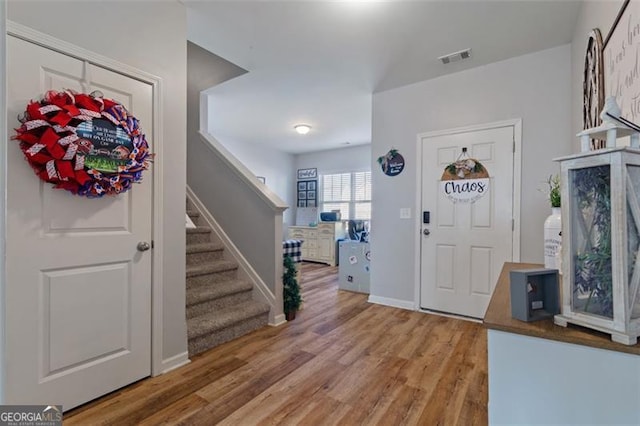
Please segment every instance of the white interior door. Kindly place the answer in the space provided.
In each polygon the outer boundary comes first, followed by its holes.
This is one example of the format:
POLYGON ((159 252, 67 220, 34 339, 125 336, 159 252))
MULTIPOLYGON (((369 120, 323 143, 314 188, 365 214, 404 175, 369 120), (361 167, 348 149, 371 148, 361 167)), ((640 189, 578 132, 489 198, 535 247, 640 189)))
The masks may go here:
MULTIPOLYGON (((151 363, 151 251, 137 252, 138 241, 150 241, 152 218, 152 172, 147 172, 141 184, 118 196, 93 199, 77 196, 39 180, 25 161, 16 141, 8 141, 8 155, 6 273, 6 403, 61 404, 66 410, 149 375, 151 363)), ((48 90, 72 89, 84 92, 99 91, 120 102, 139 118, 148 140, 152 141, 152 106, 153 90, 150 85, 98 67, 14 37, 8 37, 8 128, 19 126, 16 119, 31 99, 37 99, 48 90)))
POLYGON ((421 238, 421 304, 422 308, 479 318, 483 318, 503 263, 512 260, 513 220, 514 126, 422 138, 422 211, 430 211, 430 224, 422 224, 423 232, 421 238), (440 190, 440 181, 445 167, 460 156, 463 146, 467 148, 468 155, 480 161, 486 168, 490 176, 490 191, 474 203, 453 203, 440 190), (426 236, 424 230, 430 231, 426 236))

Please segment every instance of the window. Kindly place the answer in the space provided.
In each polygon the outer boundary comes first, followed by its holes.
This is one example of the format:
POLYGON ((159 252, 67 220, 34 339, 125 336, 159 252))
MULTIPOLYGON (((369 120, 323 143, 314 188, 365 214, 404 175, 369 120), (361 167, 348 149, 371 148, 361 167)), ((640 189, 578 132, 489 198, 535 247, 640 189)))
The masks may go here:
POLYGON ((322 190, 321 211, 325 211, 340 210, 342 219, 351 219, 370 220, 371 216, 371 172, 357 172, 322 175, 322 190))

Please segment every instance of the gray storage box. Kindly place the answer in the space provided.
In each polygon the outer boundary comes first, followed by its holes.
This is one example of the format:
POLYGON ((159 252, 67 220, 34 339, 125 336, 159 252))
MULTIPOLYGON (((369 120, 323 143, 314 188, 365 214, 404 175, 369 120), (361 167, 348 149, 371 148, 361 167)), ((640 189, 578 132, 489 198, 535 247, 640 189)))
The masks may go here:
POLYGON ((554 269, 529 269, 525 270, 514 270, 510 272, 510 280, 511 310, 513 318, 527 322, 551 318, 556 314, 560 313, 559 290, 559 277, 558 270, 554 269))

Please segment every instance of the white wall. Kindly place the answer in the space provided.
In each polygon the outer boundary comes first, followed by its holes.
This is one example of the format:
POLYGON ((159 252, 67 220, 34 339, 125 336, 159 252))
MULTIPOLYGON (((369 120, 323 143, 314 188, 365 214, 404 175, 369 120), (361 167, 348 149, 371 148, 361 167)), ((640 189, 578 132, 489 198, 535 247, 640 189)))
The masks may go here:
MULTIPOLYGON (((297 181, 297 169, 310 168, 317 168, 318 176, 325 174, 339 173, 357 171, 365 171, 371 169, 371 144, 348 147, 301 154, 295 156, 294 182, 297 181)), ((293 195, 294 199, 290 206, 292 206, 293 216, 295 222, 295 211, 297 208, 295 187, 293 187, 293 195)), ((321 201, 321 194, 318 194, 318 201, 321 201)))
POLYGON ((317 168, 319 174, 337 173, 351 171, 363 171, 371 169, 371 144, 348 147, 321 151, 296 155, 295 162, 296 169, 307 168, 317 168))
MULTIPOLYGON (((624 0, 611 0, 609 1, 587 1, 582 4, 573 37, 571 50, 572 70, 572 134, 574 135, 583 129, 583 119, 582 115, 583 97, 583 73, 587 39, 588 35, 593 28, 599 28, 604 42, 624 0)), ((579 152, 580 148, 580 144, 578 138, 573 138, 573 152, 579 152)))
POLYGON ((161 113, 164 120, 161 130, 164 142, 162 156, 156 159, 156 164, 163 163, 163 227, 164 243, 161 256, 164 268, 163 279, 163 361, 184 354, 187 349, 185 310, 185 232, 184 228, 186 173, 186 16, 185 7, 176 1, 154 2, 151 9, 148 2, 115 1, 103 2, 51 1, 9 1, 8 6, 8 19, 155 75, 162 79, 162 95, 161 113))
POLYGON ((522 152, 521 227, 521 261, 543 263, 543 223, 551 211, 545 195, 540 191, 549 175, 559 172, 559 167, 551 159, 571 152, 572 136, 571 116, 570 45, 564 45, 392 90, 374 94, 373 103, 372 173, 373 210, 371 244, 374 260, 371 265, 371 295, 397 300, 401 302, 414 301, 416 256, 414 242, 418 232, 414 220, 399 220, 399 208, 406 207, 417 213, 416 198, 417 134, 426 132, 519 118, 523 124, 522 152), (387 152, 393 146, 405 157, 405 171, 397 177, 388 177, 379 170, 375 158, 387 152))
POLYGON ((488 330, 489 405, 488 412, 489 425, 640 425, 640 356, 636 355, 492 330, 488 330))

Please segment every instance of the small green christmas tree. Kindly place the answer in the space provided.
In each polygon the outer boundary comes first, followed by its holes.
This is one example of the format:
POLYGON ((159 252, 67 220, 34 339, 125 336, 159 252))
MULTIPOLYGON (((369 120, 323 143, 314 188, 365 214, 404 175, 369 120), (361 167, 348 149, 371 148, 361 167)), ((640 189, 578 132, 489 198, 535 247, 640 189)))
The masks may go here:
POLYGON ((296 267, 291 257, 288 256, 284 258, 283 291, 284 314, 293 314, 295 318, 295 313, 300 307, 303 301, 300 293, 300 289, 296 277, 296 267))

